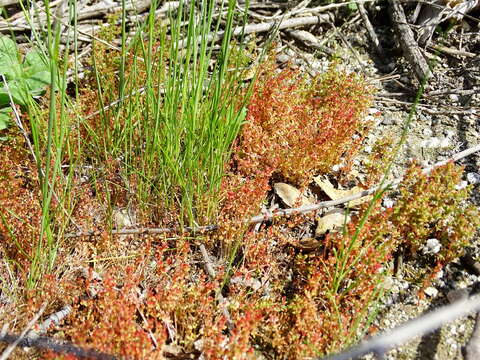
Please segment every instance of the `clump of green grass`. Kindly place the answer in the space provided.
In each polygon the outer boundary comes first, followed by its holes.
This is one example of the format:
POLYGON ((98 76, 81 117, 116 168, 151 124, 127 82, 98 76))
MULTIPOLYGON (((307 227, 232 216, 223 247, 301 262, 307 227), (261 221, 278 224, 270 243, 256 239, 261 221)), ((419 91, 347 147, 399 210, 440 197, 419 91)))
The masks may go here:
MULTIPOLYGON (((234 15, 234 1, 229 1, 216 8, 213 1, 203 1, 186 4, 182 2, 175 15, 171 15, 169 28, 162 27, 158 30, 152 13, 147 23, 120 54, 98 43, 92 59, 94 70, 92 75, 96 83, 95 93, 87 94, 87 98, 97 97, 100 108, 117 98, 122 99, 117 105, 100 113, 83 125, 94 147, 85 150, 99 161, 111 161, 129 189, 129 200, 151 213, 153 209, 177 212, 180 223, 191 226, 212 222, 217 214, 219 189, 231 146, 245 117, 244 105, 246 101, 244 89, 240 76, 242 69, 237 66, 237 59, 231 58, 232 30, 236 23, 234 15), (215 18, 215 11, 226 12, 220 48, 213 50, 215 44, 211 40, 211 30, 215 28, 213 38, 218 33, 222 17, 215 18), (142 87, 142 94, 131 94, 142 87), (119 71, 118 77, 113 71, 117 67, 119 71)), ((122 30, 122 39, 126 36, 122 30)))

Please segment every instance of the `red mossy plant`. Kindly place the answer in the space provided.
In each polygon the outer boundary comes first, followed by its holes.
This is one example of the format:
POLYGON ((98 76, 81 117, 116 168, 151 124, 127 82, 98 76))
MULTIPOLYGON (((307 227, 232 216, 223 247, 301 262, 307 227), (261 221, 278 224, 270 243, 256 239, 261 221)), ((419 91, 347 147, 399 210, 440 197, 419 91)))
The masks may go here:
POLYGON ((233 147, 232 158, 221 186, 222 197, 219 223, 223 223, 221 239, 231 238, 233 233, 245 231, 245 224, 241 222, 259 211, 261 205, 270 189, 270 182, 273 177, 304 186, 308 184, 314 175, 328 172, 333 165, 342 161, 348 165, 360 147, 361 142, 371 124, 365 122, 362 118, 371 101, 372 90, 358 76, 342 73, 334 63, 326 73, 310 80, 299 71, 290 68, 279 70, 273 61, 269 60, 261 68, 252 90, 245 123, 233 147))
MULTIPOLYGON (((380 296, 379 284, 384 275, 382 268, 387 262, 393 249, 393 239, 388 239, 388 216, 380 212, 381 207, 377 206, 373 217, 368 220, 358 235, 354 236, 361 217, 354 218, 346 230, 346 236, 340 233, 329 235, 316 250, 305 253, 296 251, 288 254, 288 268, 283 269, 283 273, 291 273, 290 281, 284 280, 284 292, 273 292, 276 311, 272 310, 264 319, 261 328, 261 341, 278 359, 299 359, 323 355, 340 349, 354 342, 368 325, 369 306, 380 296)), ((281 242, 281 238, 287 236, 280 231, 276 231, 277 237, 269 241, 281 242)))
MULTIPOLYGON (((77 345, 87 349, 91 348, 105 353, 128 357, 134 359, 154 358, 155 352, 152 348, 152 343, 149 337, 148 326, 137 321, 138 313, 141 302, 138 297, 137 288, 139 281, 135 276, 131 268, 126 268, 121 281, 110 275, 106 275, 102 282, 102 288, 94 298, 80 300, 74 307, 74 314, 69 318, 71 325, 65 326, 65 334, 77 345)), ((162 337, 157 337, 157 341, 162 344, 162 337)))
POLYGON ((0 142, 0 167, 0 228, 1 250, 5 257, 22 266, 22 273, 26 276, 40 234, 41 212, 41 206, 37 188, 38 180, 37 169, 27 150, 24 138, 11 130, 9 134, 9 140, 0 142))
POLYGON ((343 73, 334 64, 326 73, 310 80, 299 71, 287 68, 279 71, 272 62, 267 62, 262 68, 255 84, 248 108, 246 123, 234 148, 234 158, 239 172, 249 176, 267 173, 275 173, 287 181, 303 185, 307 184, 315 174, 328 172, 333 165, 342 160, 348 162, 359 149, 359 144, 366 132, 367 124, 362 118, 371 101, 372 90, 358 76, 343 73))

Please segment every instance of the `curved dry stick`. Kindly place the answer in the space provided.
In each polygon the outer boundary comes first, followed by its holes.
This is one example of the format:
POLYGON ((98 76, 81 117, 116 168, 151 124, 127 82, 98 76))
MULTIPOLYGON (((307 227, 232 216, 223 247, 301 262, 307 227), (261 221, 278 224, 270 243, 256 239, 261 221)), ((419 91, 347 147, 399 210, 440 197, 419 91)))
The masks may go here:
MULTIPOLYGON (((301 26, 312 25, 329 22, 332 17, 328 14, 320 14, 316 16, 306 16, 281 20, 248 25, 235 27, 232 32, 232 36, 248 35, 254 33, 267 32, 273 29, 277 29, 279 30, 301 26)), ((224 31, 220 31, 215 34, 209 34, 207 38, 207 42, 216 42, 222 40, 225 34, 224 31)), ((184 49, 187 45, 187 40, 178 41, 178 49, 184 49)))
POLYGON ((420 81, 429 77, 431 74, 428 64, 420 50, 420 49, 414 37, 413 32, 409 26, 403 9, 398 0, 388 0, 390 5, 389 10, 394 28, 405 57, 413 68, 417 77, 420 81))
POLYGON ((10 334, 6 334, 4 335, 0 335, 0 342, 13 343, 18 341, 18 346, 25 347, 32 347, 40 349, 50 350, 56 353, 65 353, 73 355, 77 358, 85 359, 104 360, 114 360, 118 359, 117 357, 91 349, 85 349, 68 342, 60 343, 50 338, 45 336, 34 338, 22 337, 18 335, 10 334))
MULTIPOLYGON (((254 216, 243 221, 248 224, 255 224, 281 216, 286 216, 311 212, 324 208, 331 207, 347 203, 375 193, 376 191, 381 190, 379 185, 370 188, 352 195, 347 196, 339 199, 320 202, 315 204, 307 205, 295 208, 285 209, 280 209, 273 211, 266 211, 265 213, 254 216)), ((203 226, 179 228, 149 228, 145 227, 139 228, 112 230, 111 235, 165 234, 166 233, 203 233, 213 231, 218 229, 220 225, 214 224, 203 226)), ((450 158, 438 162, 433 165, 422 170, 423 174, 427 174, 437 167, 442 166, 451 161, 455 162, 472 154, 480 151, 480 144, 455 154, 450 158)), ((65 237, 99 236, 103 233, 100 231, 86 231, 84 232, 70 233, 65 235, 65 237)), ((401 182, 402 178, 390 182, 383 185, 382 189, 398 186, 401 182)))
MULTIPOLYGON (((306 213, 318 210, 322 208, 337 206, 372 194, 379 190, 385 189, 385 188, 398 186, 401 182, 403 178, 400 178, 391 182, 387 183, 381 188, 377 185, 361 192, 335 200, 326 201, 315 204, 302 206, 301 207, 286 209, 281 209, 274 212, 270 212, 263 215, 259 215, 255 216, 249 220, 249 223, 256 223, 271 219, 277 216, 285 216, 302 213, 306 213)), ((433 165, 422 170, 423 174, 427 174, 436 168, 444 165, 451 161, 457 161, 474 153, 480 151, 480 144, 453 155, 451 158, 437 162, 433 165)))
MULTIPOLYGON (((47 305, 46 301, 41 307, 37 313, 30 321, 20 335, 15 338, 3 352, 0 356, 0 360, 6 360, 17 346, 19 346, 23 340, 28 339, 27 334, 32 327, 33 327, 40 317, 45 310, 47 305)), ((7 335, 2 335, 2 337, 9 336, 7 335)))
MULTIPOLYGON (((222 291, 217 291, 217 296, 221 309, 222 313, 225 317, 227 321, 227 325, 229 330, 233 330, 235 327, 230 314, 227 307, 227 303, 221 292, 222 291)), ((200 248, 201 253, 204 260, 205 269, 212 280, 216 279, 216 274, 204 244, 200 244, 199 248, 200 248)))
POLYGON ((415 337, 426 334, 440 327, 447 322, 451 321, 475 311, 480 310, 480 296, 477 295, 465 300, 461 300, 450 305, 445 306, 413 320, 407 322, 400 326, 375 337, 367 341, 362 345, 357 346, 345 352, 335 355, 319 358, 317 360, 343 360, 354 359, 373 352, 378 355, 382 355, 387 351, 415 337))

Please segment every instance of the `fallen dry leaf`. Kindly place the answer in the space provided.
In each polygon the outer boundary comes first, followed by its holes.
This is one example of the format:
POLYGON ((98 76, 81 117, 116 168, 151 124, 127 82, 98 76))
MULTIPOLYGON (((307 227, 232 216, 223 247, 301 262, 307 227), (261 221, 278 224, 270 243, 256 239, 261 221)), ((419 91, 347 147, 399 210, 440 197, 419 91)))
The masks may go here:
MULTIPOLYGON (((338 231, 339 228, 342 228, 345 222, 345 214, 343 210, 339 209, 333 209, 325 214, 324 216, 317 218, 317 226, 315 232, 316 237, 323 235, 328 231, 333 232, 338 231)), ((349 215, 346 220, 347 224, 350 220, 350 216, 349 215)))
MULTIPOLYGON (((329 180, 320 176, 314 178, 315 182, 321 189, 330 199, 335 200, 355 194, 365 190, 360 187, 356 186, 348 190, 343 190, 337 189, 333 186, 329 180)), ((359 205, 372 199, 371 195, 354 200, 350 201, 348 204, 351 208, 359 205)))
POLYGON ((274 183, 274 189, 276 193, 283 201, 287 206, 292 207, 298 204, 302 206, 311 204, 314 202, 308 198, 301 193, 298 189, 291 185, 284 183, 274 183))

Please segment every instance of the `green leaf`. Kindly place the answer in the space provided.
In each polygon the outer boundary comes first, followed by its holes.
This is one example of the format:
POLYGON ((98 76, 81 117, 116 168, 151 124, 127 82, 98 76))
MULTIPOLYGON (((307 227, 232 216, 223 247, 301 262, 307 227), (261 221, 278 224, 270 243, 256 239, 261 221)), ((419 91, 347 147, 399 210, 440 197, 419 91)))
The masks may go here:
MULTIPOLYGON (((12 97, 14 103, 23 106, 27 106, 31 97, 28 90, 26 81, 22 78, 18 79, 12 80, 8 82, 8 88, 12 97)), ((1 90, 6 92, 6 87, 1 90)), ((8 97, 8 92, 7 95, 8 97)))
POLYGON ((27 79, 26 80, 27 85, 30 93, 32 96, 36 96, 41 95, 45 91, 45 87, 49 85, 50 84, 51 76, 50 72, 44 71, 37 73, 33 76, 27 79))
POLYGON ((22 73, 22 69, 20 64, 18 60, 18 53, 17 48, 15 42, 6 36, 0 36, 0 74, 4 74, 7 79, 12 79, 19 78, 22 73))
POLYGON ((10 124, 11 120, 11 116, 12 108, 8 107, 4 108, 1 108, 0 111, 0 130, 3 130, 7 128, 10 124))
POLYGON ((28 88, 32 96, 40 95, 44 90, 46 86, 50 84, 51 77, 50 70, 48 64, 44 60, 44 58, 39 51, 34 50, 28 53, 25 57, 24 63, 23 64, 24 72, 23 76, 26 80, 28 88))
POLYGON ((353 3, 351 3, 347 5, 349 10, 352 12, 358 10, 358 8, 357 4, 353 3))
POLYGON ((3 88, 0 88, 0 107, 2 106, 9 105, 10 103, 10 99, 7 92, 5 88, 1 87, 3 88))

